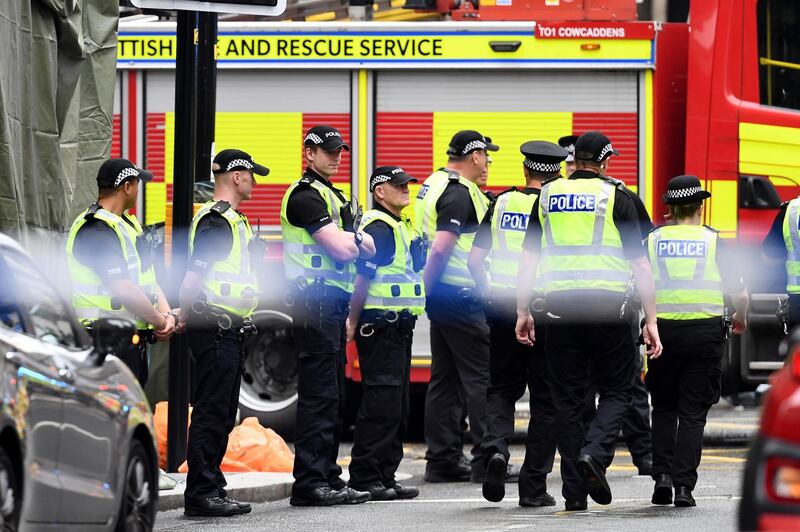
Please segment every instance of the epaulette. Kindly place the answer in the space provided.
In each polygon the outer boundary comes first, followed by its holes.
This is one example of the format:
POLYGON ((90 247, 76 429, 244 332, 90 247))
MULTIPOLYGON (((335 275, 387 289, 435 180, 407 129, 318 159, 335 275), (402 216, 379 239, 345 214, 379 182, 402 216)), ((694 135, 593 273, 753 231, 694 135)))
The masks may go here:
POLYGON ((663 225, 659 225, 661 226, 656 226, 649 230, 648 233, 649 234, 650 234, 657 230, 658 230, 665 226, 663 225))
POLYGON ((597 176, 602 180, 611 184, 617 188, 623 191, 628 190, 623 181, 609 176, 597 176))
POLYGON ((563 177, 559 175, 554 177, 546 179, 542 181, 542 186, 562 178, 563 177))
POLYGON ((458 182, 461 176, 460 175, 457 171, 450 169, 446 169, 445 167, 444 171, 446 171, 448 175, 448 179, 451 181, 455 181, 458 182))
POLYGON ((92 219, 100 208, 102 208, 99 203, 93 203, 87 210, 87 212, 83 219, 92 219))
POLYGON ((780 208, 787 207, 790 202, 790 200, 788 200, 786 201, 781 203, 779 207, 780 208))
POLYGON ((705 224, 703 224, 704 227, 708 229, 717 234, 719 234, 719 230, 716 229, 712 227, 705 224))
POLYGON ((312 177, 307 176, 303 176, 298 182, 299 187, 300 186, 310 186, 314 180, 312 177))
POLYGON ((496 194, 495 199, 496 199, 505 194, 520 190, 515 186, 513 186, 496 194))
POLYGON ((231 207, 230 203, 226 201, 220 200, 209 210, 216 213, 222 215, 231 207))

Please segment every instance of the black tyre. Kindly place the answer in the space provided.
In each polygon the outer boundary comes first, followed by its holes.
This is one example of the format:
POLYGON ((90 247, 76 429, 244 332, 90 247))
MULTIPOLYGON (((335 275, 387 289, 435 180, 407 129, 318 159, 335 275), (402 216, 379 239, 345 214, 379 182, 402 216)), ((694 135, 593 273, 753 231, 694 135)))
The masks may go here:
POLYGON ((7 532, 18 530, 22 499, 21 483, 17 471, 14 467, 5 449, 0 448, 0 531, 7 532))
POLYGON ((246 348, 247 355, 240 393, 239 404, 241 419, 254 416, 258 418, 261 425, 271 428, 286 440, 293 440, 295 432, 297 397, 297 364, 291 317, 279 311, 265 310, 254 313, 253 318, 259 332, 249 339, 246 348))
POLYGON ((120 512, 117 522, 116 532, 148 532, 153 529, 157 507, 158 491, 158 484, 157 469, 153 460, 139 440, 134 439, 131 444, 126 466, 120 512))

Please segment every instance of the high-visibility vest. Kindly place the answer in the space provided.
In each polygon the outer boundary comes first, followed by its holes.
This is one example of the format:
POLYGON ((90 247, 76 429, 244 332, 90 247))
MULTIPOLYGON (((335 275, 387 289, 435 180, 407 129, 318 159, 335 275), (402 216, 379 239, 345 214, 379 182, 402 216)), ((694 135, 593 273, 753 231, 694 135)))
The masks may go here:
POLYGON ((648 241, 648 250, 656 288, 656 312, 658 318, 677 320, 688 320, 723 316, 724 304, 720 272, 716 260, 718 233, 712 229, 701 225, 671 225, 657 228, 651 232, 648 241))
POLYGON ((326 285, 336 287, 348 293, 353 292, 356 271, 354 262, 340 263, 334 260, 323 247, 316 242, 305 228, 297 227, 290 223, 287 216, 287 206, 290 195, 299 186, 309 186, 317 191, 325 202, 329 216, 339 229, 344 229, 339 210, 345 203, 332 189, 316 179, 312 180, 305 178, 292 184, 284 195, 281 207, 281 226, 283 238, 283 251, 286 276, 290 283, 294 283, 303 278, 308 285, 313 284, 318 277, 324 278, 326 285))
POLYGON ((495 203, 491 225, 492 245, 489 257, 489 269, 490 285, 493 290, 505 290, 514 289, 517 285, 517 274, 522 255, 523 242, 530 215, 537 196, 536 194, 525 194, 517 190, 513 190, 499 195, 495 203))
POLYGON ((541 262, 539 268, 544 294, 569 290, 602 290, 618 293, 625 293, 631 276, 629 264, 623 253, 621 237, 613 219, 616 186, 601 178, 584 179, 557 179, 544 184, 540 197, 538 214, 543 230, 541 262))
POLYGON ((786 270, 787 274, 787 285, 786 289, 788 294, 800 294, 800 198, 795 198, 789 202, 787 206, 783 223, 783 235, 785 244, 787 251, 786 270))
MULTIPOLYGON (((489 201, 476 184, 461 176, 456 171, 442 169, 435 172, 425 180, 417 196, 414 221, 415 229, 431 242, 435 237, 438 215, 436 204, 450 182, 457 182, 466 187, 469 193, 479 223, 488 209, 489 201)), ((475 283, 467 267, 467 258, 475 237, 475 232, 467 233, 462 232, 458 238, 442 274, 440 282, 461 287, 474 287, 475 283)))
POLYGON ((194 251, 196 229, 201 219, 212 211, 221 215, 229 224, 232 236, 232 244, 228 255, 223 259, 214 261, 204 278, 203 289, 208 304, 221 308, 229 313, 243 318, 251 315, 258 303, 257 279, 251 265, 248 245, 253 233, 246 216, 231 208, 227 202, 216 202, 212 200, 204 204, 195 215, 191 224, 189 239, 190 256, 194 251))
POLYGON ((425 305, 425 293, 421 272, 414 272, 411 250, 411 243, 415 236, 409 220, 405 218, 399 221, 384 212, 375 209, 365 212, 362 221, 362 227, 366 229, 371 223, 379 220, 385 222, 393 231, 395 243, 395 251, 393 260, 390 264, 383 266, 378 266, 374 279, 370 282, 364 309, 382 309, 399 311, 407 308, 413 315, 422 315, 425 305))
POLYGON ((72 286, 72 301, 77 317, 87 327, 99 318, 121 318, 133 320, 139 330, 144 330, 153 327, 125 307, 111 293, 109 289, 95 271, 81 263, 74 254, 74 242, 79 231, 90 219, 96 219, 110 227, 119 240, 126 265, 128 277, 136 283, 157 309, 157 296, 156 279, 152 265, 142 272, 142 262, 136 247, 136 239, 142 228, 136 219, 127 213, 119 216, 102 208, 91 207, 78 215, 72 225, 68 234, 66 248, 67 264, 72 286))

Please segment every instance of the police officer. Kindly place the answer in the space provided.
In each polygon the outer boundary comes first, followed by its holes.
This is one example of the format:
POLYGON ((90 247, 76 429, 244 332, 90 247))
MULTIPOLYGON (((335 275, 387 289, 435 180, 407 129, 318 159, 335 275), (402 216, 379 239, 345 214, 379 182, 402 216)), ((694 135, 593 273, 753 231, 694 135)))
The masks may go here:
POLYGON ((290 503, 294 506, 325 506, 342 503, 352 504, 369 501, 370 493, 353 490, 340 478, 341 470, 337 462, 344 404, 344 377, 346 334, 345 325, 356 272, 354 261, 357 257, 371 258, 375 252, 372 237, 359 230, 353 207, 330 181, 339 169, 343 150, 349 150, 339 131, 330 126, 316 126, 309 130, 303 142, 307 167, 302 178, 291 185, 284 196, 281 208, 281 225, 284 243, 284 260, 287 278, 292 287, 294 340, 298 351, 298 397, 295 445, 294 482, 290 503))
POLYGON ((648 251, 655 279, 657 316, 664 349, 663 355, 649 364, 646 381, 651 393, 653 411, 654 489, 652 500, 653 504, 671 504, 675 485, 674 506, 696 506, 692 493, 695 486, 702 450, 703 432, 708 411, 719 399, 721 388, 721 361, 727 328, 724 319, 724 292, 729 293, 735 310, 732 320, 734 334, 741 334, 746 328, 748 293, 734 267, 736 261, 726 254, 726 248, 715 230, 702 224, 703 201, 712 195, 703 189, 697 176, 682 175, 670 179, 664 200, 670 211, 672 224, 655 229, 648 237, 648 251))
POLYGON ((408 183, 418 181, 396 165, 376 168, 369 180, 374 208, 365 213, 362 222, 363 231, 373 237, 376 253, 370 260, 357 260, 357 274, 348 323, 348 340, 356 340, 363 387, 363 395, 355 426, 355 432, 349 468, 349 485, 356 490, 369 492, 372 500, 410 499, 419 495, 418 489, 396 483, 395 473, 403 456, 402 444, 407 426, 409 411, 409 383, 413 329, 418 316, 424 311, 425 297, 421 271, 424 264, 425 243, 414 231, 408 218, 403 217, 402 210, 410 204, 408 183))
MULTIPOLYGON (((650 406, 648 392, 643 380, 644 360, 637 347, 631 354, 634 359, 635 369, 631 391, 632 403, 624 418, 622 429, 622 436, 630 452, 633 464, 637 467, 639 475, 652 476, 652 441, 650 423, 650 406)), ((606 161, 605 176, 616 184, 618 189, 626 193, 636 209, 642 240, 646 239, 648 234, 654 227, 646 208, 640 197, 625 186, 623 182, 608 175, 611 156, 606 161)), ((588 428, 596 412, 596 385, 589 387, 583 417, 584 426, 588 428)), ((639 308, 634 298, 630 297, 628 313, 630 317, 631 333, 634 339, 639 336, 639 308)), ((574 157, 574 143, 578 137, 570 136, 558 140, 572 143, 567 149, 572 151, 574 157)))
POLYGON ((578 135, 567 135, 558 139, 558 144, 567 151, 568 155, 565 161, 564 170, 564 177, 570 177, 577 167, 574 158, 575 144, 578 138, 578 135))
POLYGON ((187 325, 188 339, 195 363, 194 373, 196 381, 187 450, 188 473, 185 494, 185 514, 191 516, 230 516, 250 512, 250 504, 239 502, 227 496, 225 479, 220 468, 227 447, 228 437, 235 424, 244 358, 244 346, 247 336, 255 331, 250 317, 257 304, 258 292, 256 278, 251 262, 251 247, 256 247, 261 240, 254 236, 246 216, 238 210, 242 201, 249 199, 256 184, 255 175, 265 176, 270 172, 267 168, 256 163, 248 153, 234 149, 227 149, 218 153, 212 162, 215 184, 213 199, 204 204, 195 215, 190 226, 189 243, 190 259, 179 293, 180 321, 187 325))
MULTIPOLYGON (((783 321, 786 333, 800 324, 800 197, 782 204, 762 245, 762 253, 769 263, 780 264, 785 268, 786 282, 785 287, 788 297, 785 305, 781 305, 778 315, 779 319, 783 321)), ((782 276, 775 275, 776 279, 782 276)))
POLYGON ((175 318, 161 289, 157 284, 149 248, 138 220, 126 211, 135 205, 140 181, 152 180, 152 173, 138 168, 126 159, 109 159, 100 166, 97 177, 98 201, 78 215, 69 231, 66 248, 68 268, 72 285, 72 300, 77 316, 84 325, 91 329, 93 321, 105 317, 124 317, 135 321, 142 341, 118 355, 132 371, 143 387, 146 383, 148 372, 146 347, 148 339, 167 340, 175 330, 175 318))
POLYGON ((632 357, 633 341, 622 304, 632 272, 645 312, 644 338, 652 357, 660 356, 661 347, 656 324, 653 279, 639 230, 635 209, 628 196, 603 176, 608 158, 614 150, 609 139, 599 132, 587 132, 579 138, 575 145, 576 172, 568 179, 557 179, 545 184, 533 208, 525 237, 523 258, 519 269, 516 335, 520 342, 531 346, 536 339, 533 319, 529 310, 533 282, 537 276, 546 298, 547 326, 545 350, 551 372, 551 387, 556 408, 556 434, 561 457, 562 490, 567 510, 586 509, 586 492, 599 504, 609 504, 613 496, 604 474, 612 459, 617 436, 630 401, 630 389, 634 367, 632 357), (596 417, 584 435, 580 421, 587 385, 587 368, 599 388, 600 399, 596 417))
POLYGON ((550 142, 530 141, 521 146, 526 187, 520 191, 514 188, 500 194, 485 215, 478 229, 468 261, 478 291, 486 302, 486 315, 490 330, 490 379, 487 402, 487 426, 483 444, 483 452, 488 464, 482 495, 488 500, 496 503, 504 497, 504 479, 509 458, 508 443, 514 432, 515 402, 525 393, 526 384, 530 391, 530 419, 526 447, 525 461, 519 474, 519 505, 532 507, 553 506, 556 502, 546 490, 546 478, 553 465, 556 443, 553 429, 554 409, 550 391, 547 363, 541 341, 544 335, 542 324, 537 322, 537 332, 540 342, 531 347, 522 345, 515 340, 514 329, 516 321, 516 284, 524 234, 533 205, 540 191, 542 180, 558 178, 562 161, 568 156, 564 149, 550 142), (489 257, 488 277, 485 264, 489 257))
POLYGON ((432 242, 424 273, 428 315, 431 321, 430 332, 432 363, 425 408, 425 438, 427 443, 425 480, 429 482, 469 481, 472 474, 481 483, 486 471, 480 445, 484 434, 489 365, 489 346, 488 331, 482 306, 473 290, 475 285, 467 266, 467 259, 477 228, 487 209, 489 201, 476 184, 486 170, 488 151, 495 151, 499 148, 477 131, 465 130, 455 134, 449 144, 447 166, 438 170, 426 179, 417 196, 414 222, 418 232, 432 242), (466 405, 472 435, 475 443, 472 449, 471 467, 461 462, 462 452, 462 404, 466 405))

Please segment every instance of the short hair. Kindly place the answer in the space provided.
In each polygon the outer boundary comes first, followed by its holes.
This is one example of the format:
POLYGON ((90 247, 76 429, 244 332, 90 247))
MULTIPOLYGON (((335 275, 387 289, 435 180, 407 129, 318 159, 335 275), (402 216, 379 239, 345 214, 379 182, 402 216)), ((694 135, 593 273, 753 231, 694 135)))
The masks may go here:
POLYGON ((542 180, 547 180, 558 176, 561 174, 558 172, 542 172, 530 169, 529 167, 523 165, 524 171, 526 177, 534 178, 542 180))
POLYGON ((469 153, 461 155, 456 154, 452 154, 448 156, 448 162, 461 162, 466 160, 470 157, 472 152, 469 152, 469 153))
POLYGON ((578 166, 583 167, 587 167, 586 166, 598 169, 601 167, 603 161, 598 162, 593 160, 585 159, 580 159, 576 157, 575 159, 576 167, 578 166))
POLYGON ((689 218, 699 212, 702 206, 702 201, 701 201, 689 204, 667 205, 672 219, 676 220, 689 218))

